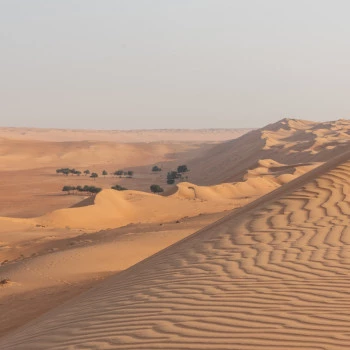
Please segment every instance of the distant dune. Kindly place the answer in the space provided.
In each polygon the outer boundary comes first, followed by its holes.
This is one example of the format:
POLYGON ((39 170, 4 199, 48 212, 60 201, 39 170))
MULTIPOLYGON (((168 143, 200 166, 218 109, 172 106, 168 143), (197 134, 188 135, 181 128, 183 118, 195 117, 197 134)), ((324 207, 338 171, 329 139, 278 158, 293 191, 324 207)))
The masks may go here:
POLYGON ((23 140, 52 141, 56 142, 79 141, 101 141, 123 143, 150 142, 219 142, 236 138, 252 130, 247 128, 227 129, 180 129, 138 130, 94 130, 50 129, 28 128, 16 128, 0 127, 0 138, 23 140))
POLYGON ((348 330, 350 326, 349 301, 350 230, 348 225, 350 214, 350 152, 347 152, 225 217, 221 220, 102 283, 97 287, 14 332, 0 341, 1 349, 12 349, 170 349, 347 349, 350 341, 348 330))
POLYGON ((211 185, 225 182, 238 181, 242 179, 247 169, 255 168, 260 159, 271 159, 286 164, 314 162, 324 162, 344 152, 350 146, 350 120, 340 120, 331 122, 319 123, 293 119, 284 119, 278 122, 248 133, 237 139, 219 144, 188 163, 191 170, 191 181, 200 185, 211 185))

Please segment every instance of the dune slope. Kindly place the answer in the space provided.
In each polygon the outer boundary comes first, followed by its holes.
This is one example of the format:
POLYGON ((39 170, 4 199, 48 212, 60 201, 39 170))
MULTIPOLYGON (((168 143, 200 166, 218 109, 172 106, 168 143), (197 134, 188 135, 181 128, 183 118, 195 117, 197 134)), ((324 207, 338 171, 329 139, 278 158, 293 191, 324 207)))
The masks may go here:
POLYGON ((278 122, 248 133, 237 139, 222 143, 213 147, 188 163, 191 170, 190 181, 200 185, 211 185, 224 182, 241 181, 247 169, 254 169, 260 159, 269 159, 289 165, 297 163, 318 162, 324 162, 346 151, 350 143, 350 120, 343 119, 331 122, 318 123, 294 119, 284 119, 278 122))
POLYGON ((1 349, 241 349, 347 349, 350 342, 349 288, 350 240, 349 220, 350 216, 350 151, 319 167, 240 209, 206 228, 105 281, 95 288, 4 338, 0 343, 1 349))

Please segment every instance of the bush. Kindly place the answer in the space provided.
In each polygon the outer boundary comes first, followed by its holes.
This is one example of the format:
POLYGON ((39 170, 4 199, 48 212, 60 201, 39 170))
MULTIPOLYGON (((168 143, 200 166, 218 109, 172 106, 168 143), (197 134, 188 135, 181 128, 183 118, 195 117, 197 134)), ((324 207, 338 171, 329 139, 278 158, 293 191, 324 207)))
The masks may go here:
POLYGON ((6 278, 1 278, 0 281, 0 285, 4 285, 9 283, 10 281, 10 279, 6 278))
POLYGON ((62 189, 62 191, 67 192, 67 194, 70 194, 70 192, 76 190, 76 187, 72 186, 64 186, 62 189))
POLYGON ((177 171, 178 173, 182 173, 187 172, 189 171, 186 165, 180 165, 179 167, 178 165, 177 171))
POLYGON ((67 176, 70 174, 72 174, 80 176, 81 172, 82 171, 79 171, 73 168, 74 169, 66 168, 59 168, 61 169, 56 169, 56 173, 58 174, 61 173, 67 176))
POLYGON ((150 188, 151 192, 156 193, 160 193, 164 191, 165 190, 158 185, 154 184, 150 186, 150 188))
POLYGON ((117 185, 110 187, 113 189, 119 191, 123 191, 128 189, 126 188, 121 186, 117 184, 117 185))

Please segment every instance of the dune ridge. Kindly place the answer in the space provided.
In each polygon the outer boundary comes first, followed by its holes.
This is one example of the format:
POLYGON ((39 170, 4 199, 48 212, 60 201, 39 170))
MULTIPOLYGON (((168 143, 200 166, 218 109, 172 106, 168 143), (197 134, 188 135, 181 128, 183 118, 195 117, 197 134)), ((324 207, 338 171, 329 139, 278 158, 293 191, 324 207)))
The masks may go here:
POLYGON ((247 169, 253 169, 257 167, 260 159, 270 159, 288 165, 300 163, 319 162, 324 162, 343 153, 348 149, 350 142, 350 120, 341 119, 336 121, 320 123, 286 118, 257 130, 254 130, 236 139, 216 145, 199 156, 188 162, 191 172, 191 181, 199 185, 211 185, 225 182, 242 181, 247 169))
MULTIPOLYGON (((156 195, 144 192, 128 190, 124 191, 117 191, 110 189, 105 189, 94 197, 88 198, 68 208, 55 210, 37 218, 23 219, 12 219, 16 222, 26 223, 33 226, 38 225, 48 227, 77 229, 94 230, 119 227, 134 223, 145 223, 168 222, 174 220, 179 220, 184 217, 191 217, 201 214, 216 213, 241 207, 260 196, 269 192, 290 181, 313 168, 319 164, 300 164, 288 166, 269 160, 261 160, 257 168, 247 172, 244 182, 227 183, 211 186, 199 186, 189 182, 181 182, 163 196, 156 195)), ((11 218, 0 218, 0 222, 11 225, 11 218)))
POLYGON ((350 151, 316 168, 179 242, 107 280, 92 290, 23 327, 0 341, 0 346, 5 349, 223 349, 347 349, 350 342, 349 328, 350 324, 348 291, 350 286, 348 271, 350 262, 350 230, 348 226, 350 214, 350 151))

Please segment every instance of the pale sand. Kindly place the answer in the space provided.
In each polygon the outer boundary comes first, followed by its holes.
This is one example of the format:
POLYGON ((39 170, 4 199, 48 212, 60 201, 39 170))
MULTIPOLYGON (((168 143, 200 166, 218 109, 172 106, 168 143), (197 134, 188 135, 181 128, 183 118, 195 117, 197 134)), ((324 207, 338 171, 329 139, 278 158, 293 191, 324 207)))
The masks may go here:
POLYGON ((223 216, 226 210, 242 206, 283 184, 282 177, 288 175, 288 181, 317 165, 307 165, 285 166, 270 160, 263 160, 257 169, 248 172, 246 181, 241 183, 216 185, 211 187, 199 186, 188 183, 180 183, 164 197, 135 191, 118 192, 111 190, 105 190, 94 199, 89 198, 74 206, 75 208, 55 211, 37 219, 26 220, 7 218, 0 218, 0 244, 2 261, 8 261, 0 269, 0 278, 10 278, 11 284, 1 290, 0 301, 3 305, 0 309, 3 316, 0 320, 0 336, 87 289, 110 274, 123 270, 223 216), (128 225, 123 228, 93 233, 102 228, 117 227, 122 225, 128 225), (202 215, 205 213, 218 213, 214 216, 202 215))
POLYGON ((290 119, 285 119, 257 130, 252 131, 235 140, 222 143, 211 148, 188 163, 191 173, 191 181, 199 185, 211 185, 225 182, 240 181, 248 169, 256 168, 259 161, 263 159, 269 159, 286 164, 317 162, 324 162, 346 151, 350 144, 350 120, 339 120, 331 122, 320 123, 290 119))
POLYGON ((350 343, 349 326, 349 258, 350 231, 348 226, 350 211, 350 152, 336 158, 236 211, 204 229, 103 282, 98 286, 3 338, 0 342, 1 349, 273 349, 347 349, 350 343))

